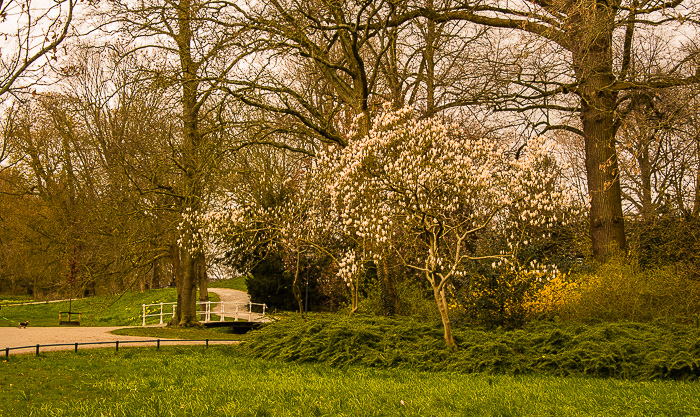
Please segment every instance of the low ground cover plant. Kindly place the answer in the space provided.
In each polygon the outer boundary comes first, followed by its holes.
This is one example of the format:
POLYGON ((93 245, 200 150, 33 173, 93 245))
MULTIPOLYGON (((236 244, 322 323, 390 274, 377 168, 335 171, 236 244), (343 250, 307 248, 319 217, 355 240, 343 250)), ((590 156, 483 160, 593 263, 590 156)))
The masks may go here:
POLYGON ((250 334, 240 348, 250 356, 300 362, 318 362, 340 367, 359 365, 381 368, 394 368, 405 367, 422 370, 496 374, 542 374, 560 376, 581 376, 610 377, 639 380, 670 379, 697 380, 700 375, 700 329, 678 324, 649 324, 625 322, 590 324, 546 322, 533 322, 517 330, 483 330, 457 326, 454 335, 459 349, 452 351, 445 348, 439 321, 429 322, 403 318, 390 318, 370 316, 309 315, 305 317, 291 316, 250 334))

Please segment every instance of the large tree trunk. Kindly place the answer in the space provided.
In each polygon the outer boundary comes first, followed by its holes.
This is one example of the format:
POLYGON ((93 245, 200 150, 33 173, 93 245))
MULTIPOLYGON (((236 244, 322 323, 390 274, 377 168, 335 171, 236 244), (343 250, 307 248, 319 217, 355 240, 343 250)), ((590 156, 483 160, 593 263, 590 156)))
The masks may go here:
POLYGON ((197 277, 197 270, 195 257, 191 255, 186 248, 180 248, 182 271, 182 281, 181 290, 178 295, 177 314, 179 320, 176 326, 185 327, 198 326, 199 324, 197 316, 196 305, 197 300, 196 296, 198 280, 197 277))
MULTIPOLYGON (((183 172, 181 213, 185 217, 197 214, 201 210, 202 185, 200 157, 201 149, 201 137, 198 128, 198 117, 199 107, 197 99, 199 81, 197 75, 197 65, 192 56, 191 46, 193 37, 191 22, 192 5, 189 0, 180 0, 177 10, 178 26, 178 33, 174 40, 177 42, 182 74, 182 109, 183 143, 181 147, 183 172)), ((186 224, 180 232, 181 247, 180 252, 182 275, 181 285, 178 286, 177 325, 186 327, 198 324, 196 312, 196 292, 200 281, 198 273, 196 258, 190 251, 199 245, 191 219, 185 219, 186 224)))
POLYGON ((583 11, 580 16, 579 30, 572 30, 572 50, 574 69, 579 83, 579 93, 581 101, 581 117, 585 143, 586 168, 590 203, 590 231, 593 255, 597 260, 604 260, 611 254, 626 250, 626 245, 622 207, 622 197, 615 140, 616 131, 615 116, 617 93, 609 89, 615 80, 612 67, 613 59, 612 32, 615 12, 609 7, 600 3, 591 2, 589 9, 581 6, 583 11), (591 23, 595 19, 596 24, 591 23))

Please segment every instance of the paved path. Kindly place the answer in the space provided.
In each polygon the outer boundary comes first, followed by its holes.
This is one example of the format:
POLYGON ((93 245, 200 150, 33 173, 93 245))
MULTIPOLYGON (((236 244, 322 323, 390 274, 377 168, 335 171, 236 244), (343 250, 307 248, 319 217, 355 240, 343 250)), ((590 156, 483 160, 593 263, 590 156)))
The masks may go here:
MULTIPOLYGON (((68 344, 94 342, 104 342, 150 340, 157 339, 148 337, 115 335, 109 332, 125 327, 38 327, 29 325, 26 329, 19 329, 15 327, 0 327, 0 357, 4 352, 5 347, 33 346, 51 344, 68 344)), ((213 288, 209 291, 217 293, 222 301, 229 302, 237 302, 246 303, 250 301, 247 293, 240 291, 228 289, 213 288)), ((61 347, 41 347, 40 351, 48 351, 74 349, 74 346, 65 346, 61 347)), ((35 352, 35 347, 26 349, 10 351, 10 356, 14 354, 35 352)), ((153 346, 153 343, 129 343, 124 346, 153 346)), ((106 347, 105 345, 89 345, 87 346, 79 346, 79 349, 106 347)), ((209 344, 228 344, 232 343, 211 340, 209 344)), ((177 342, 177 344, 196 344, 193 342, 177 342)), ((176 344, 172 342, 167 344, 176 344)))
POLYGON ((212 292, 217 294, 222 302, 235 302, 246 303, 250 302, 250 297, 248 293, 241 291, 232 289, 220 288, 208 288, 208 292, 212 292))
MULTIPOLYGON (((250 296, 245 292, 233 289, 217 288, 209 288, 207 291, 215 293, 219 296, 221 302, 230 303, 236 302, 246 304, 250 302, 250 296)), ((266 317, 264 319, 261 314, 256 313, 252 313, 251 318, 254 321, 268 321, 266 317)), ((239 317, 247 320, 247 314, 242 314, 248 311, 248 306, 241 306, 239 317)), ((231 317, 233 313, 229 304, 225 308, 226 317, 231 317)), ((221 306, 219 303, 217 306, 213 308, 212 313, 219 314, 221 306)))
MULTIPOLYGON (((11 350, 9 355, 34 352, 37 344, 43 345, 52 344, 72 344, 76 343, 155 340, 157 338, 149 337, 114 335, 109 332, 125 327, 34 327, 30 326, 24 330, 14 327, 0 327, 0 354, 4 354, 5 347, 35 346, 24 349, 11 350)), ((74 349, 74 346, 53 346, 49 347, 41 347, 40 352, 49 351, 74 349)), ((123 346, 154 346, 154 343, 129 343, 123 346)), ((168 342, 167 345, 176 344, 180 345, 189 344, 203 344, 200 342, 168 342)), ((78 347, 80 349, 106 347, 110 345, 89 345, 78 347)), ((232 344, 238 342, 231 342, 210 340, 209 344, 232 344)))
MULTIPOLYGON (((33 346, 51 344, 68 344, 94 342, 103 342, 152 340, 156 338, 115 335, 109 332, 125 327, 36 327, 31 325, 25 329, 19 329, 15 327, 0 327, 0 355, 4 353, 5 347, 33 346)), ((219 295, 221 301, 247 303, 251 300, 246 292, 231 289, 213 288, 208 290, 219 295)), ((64 346, 60 347, 42 347, 39 351, 65 350, 74 348, 74 346, 64 346)), ((35 347, 25 349, 10 351, 10 355, 21 353, 35 352, 35 347)), ((129 343, 124 346, 153 346, 153 343, 129 343)), ((238 342, 230 342, 211 340, 209 344, 230 344, 238 342)), ((104 345, 79 346, 79 349, 105 347, 104 345)), ((177 342, 177 344, 202 344, 194 342, 177 342)))

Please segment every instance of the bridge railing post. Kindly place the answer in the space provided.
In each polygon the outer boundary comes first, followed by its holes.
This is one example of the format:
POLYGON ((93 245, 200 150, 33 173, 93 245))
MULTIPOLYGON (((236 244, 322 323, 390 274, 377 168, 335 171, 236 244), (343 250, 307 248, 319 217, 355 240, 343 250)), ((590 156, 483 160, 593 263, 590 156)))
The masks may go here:
POLYGON ((235 304, 235 312, 234 321, 238 321, 239 304, 240 303, 236 301, 235 304))
POLYGON ((249 302, 248 320, 249 322, 252 321, 252 306, 253 304, 249 302))
POLYGON ((144 304, 142 304, 142 326, 146 326, 146 305, 144 304))
POLYGON ((160 306, 160 312, 159 317, 160 315, 159 324, 163 325, 163 304, 161 301, 160 306))
POLYGON ((225 321, 225 304, 222 300, 222 302, 220 302, 220 309, 219 307, 220 313, 220 321, 225 321))

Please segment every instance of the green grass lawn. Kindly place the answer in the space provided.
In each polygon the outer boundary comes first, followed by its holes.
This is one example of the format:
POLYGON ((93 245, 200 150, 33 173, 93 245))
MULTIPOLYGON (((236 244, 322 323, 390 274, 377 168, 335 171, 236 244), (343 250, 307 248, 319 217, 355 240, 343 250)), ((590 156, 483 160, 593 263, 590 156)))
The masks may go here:
POLYGON ((634 382, 610 379, 533 376, 500 376, 470 375, 441 372, 422 372, 409 369, 380 370, 364 367, 332 368, 326 365, 299 364, 249 358, 238 354, 235 347, 183 347, 167 346, 158 351, 152 348, 123 348, 117 353, 110 349, 47 353, 39 357, 22 355, 0 362, 0 416, 336 416, 695 416, 700 415, 700 384, 674 381, 634 382))
MULTIPOLYGON (((92 297, 72 301, 72 311, 82 312, 82 326, 117 326, 140 325, 141 321, 142 304, 150 304, 164 302, 172 302, 176 300, 176 290, 171 288, 148 291, 144 293, 134 292, 127 292, 119 296, 103 297, 92 297)), ((59 311, 68 311, 68 302, 55 303, 18 306, 5 306, 0 311, 0 327, 7 327, 16 326, 21 321, 31 320, 31 326, 58 326, 59 311)))
MULTIPOLYGON (((139 326, 142 322, 142 305, 172 302, 176 302, 176 290, 172 288, 166 288, 147 291, 143 293, 137 292, 127 292, 119 296, 95 297, 73 300, 71 310, 82 313, 81 326, 139 326)), ((45 304, 4 306, 0 311, 0 327, 15 327, 19 322, 30 320, 32 326, 58 326, 59 312, 68 311, 69 302, 58 302, 45 304)), ((147 320, 148 324, 158 324, 158 318, 152 317, 147 320)), ((214 293, 209 293, 210 301, 218 301, 219 297, 214 293)), ((172 313, 172 306, 164 306, 164 313, 172 313)), ((148 307, 151 313, 159 312, 159 307, 148 307)), ((218 320, 218 316, 212 314, 212 320, 218 320)), ((72 318, 77 320, 77 316, 72 318)))
POLYGON ((245 277, 235 277, 235 278, 213 281, 208 283, 209 288, 226 288, 238 290, 245 292, 247 292, 247 287, 245 281, 245 277))

